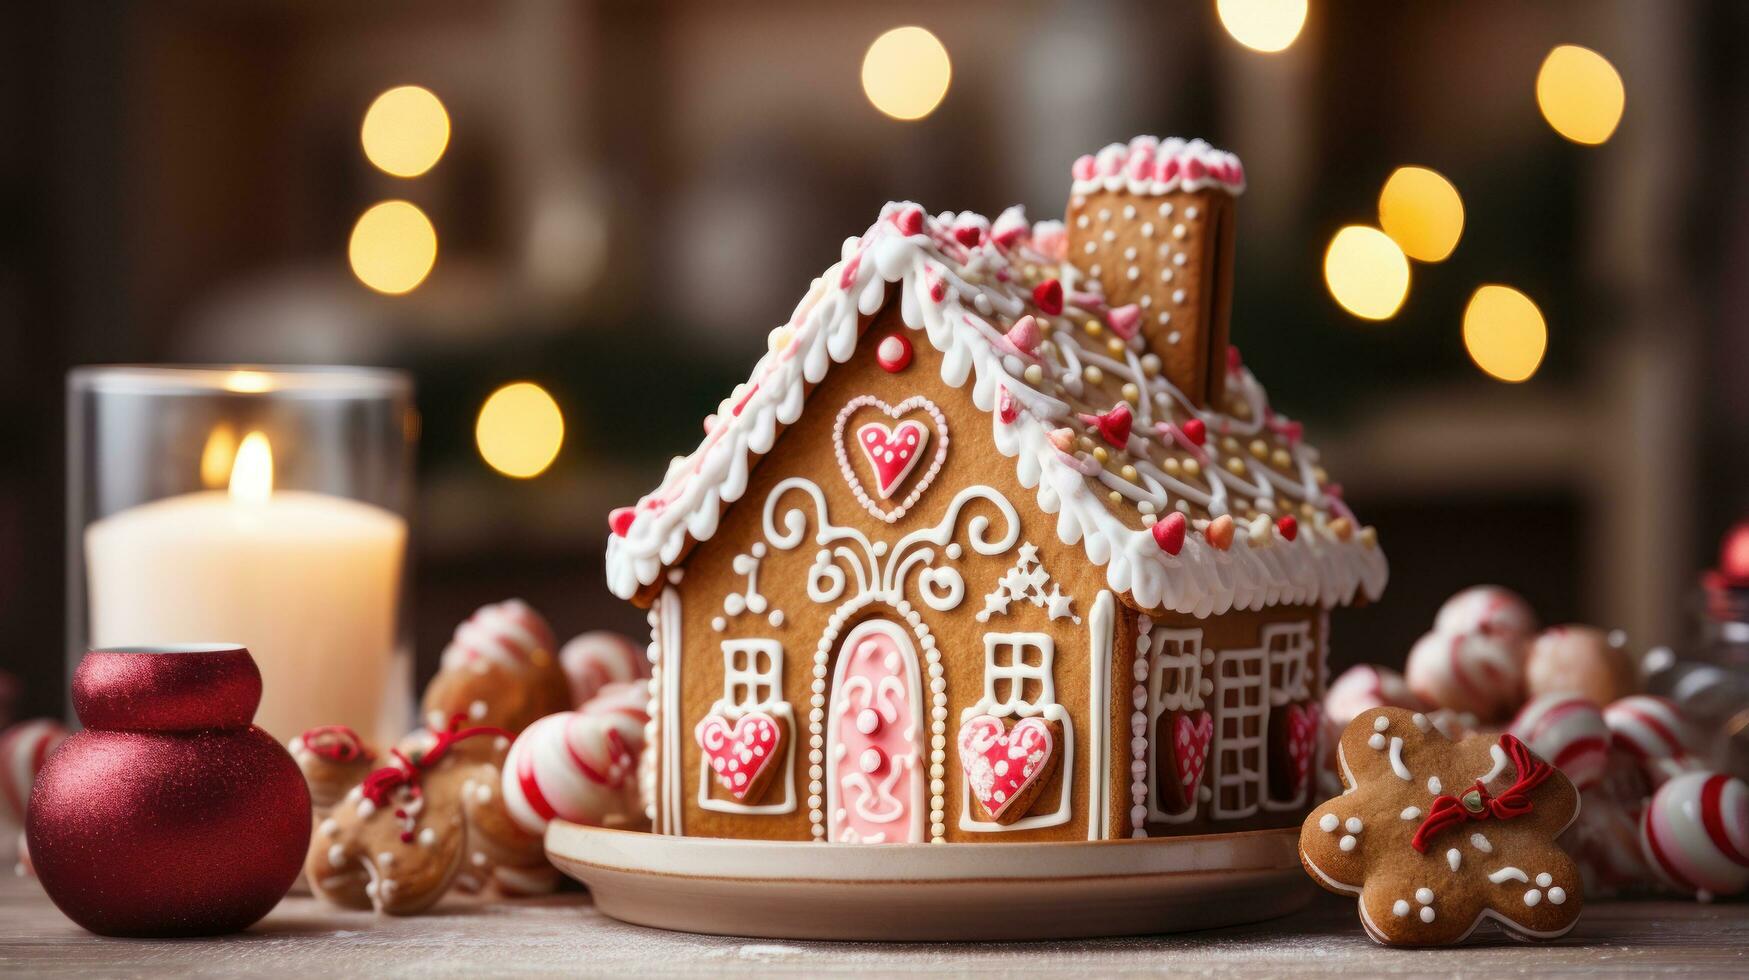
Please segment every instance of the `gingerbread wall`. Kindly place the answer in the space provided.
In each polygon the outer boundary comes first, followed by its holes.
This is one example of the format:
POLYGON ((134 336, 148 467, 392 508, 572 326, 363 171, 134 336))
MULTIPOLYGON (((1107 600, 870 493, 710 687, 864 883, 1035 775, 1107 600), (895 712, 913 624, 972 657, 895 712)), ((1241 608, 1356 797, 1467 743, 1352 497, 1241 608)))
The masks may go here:
MULTIPOLYGON (((1093 721, 1088 712, 1089 690, 1106 682, 1092 676, 1090 653, 1100 622, 1123 620, 1122 605, 1109 598, 1095 617, 1104 574, 1078 550, 1059 543, 1053 518, 1038 511, 1033 493, 1019 487, 1013 463, 993 448, 990 415, 972 405, 969 393, 940 382, 940 354, 901 324, 890 307, 876 316, 853 360, 835 367, 811 395, 806 409, 754 471, 745 495, 724 514, 720 529, 685 560, 679 581, 666 584, 654 617, 680 628, 678 718, 664 712, 658 751, 678 755, 678 770, 658 775, 658 830, 696 836, 807 840, 827 832, 834 742, 854 743, 853 765, 867 749, 857 736, 829 736, 842 641, 870 620, 889 620, 914 649, 921 697, 923 840, 1088 840, 1093 721), (987 633, 1020 638, 1014 647, 998 646, 998 661, 1036 667, 1048 643, 1055 703, 1061 707, 1056 766, 1017 829, 1001 829, 968 807, 955 742, 963 715, 985 696, 987 633), (758 793, 737 801, 719 780, 700 776, 707 764, 694 728, 723 701, 747 704, 742 688, 726 692, 724 644, 760 644, 744 666, 754 671, 781 659, 780 701, 789 711, 780 752, 788 764, 758 793), (853 440, 869 421, 886 425, 897 439, 927 429, 919 461, 882 499, 881 474, 853 440), (916 342, 913 360, 896 373, 880 366, 872 348, 896 333, 916 342), (846 530, 826 546, 834 570, 810 574, 822 549, 820 503, 827 523, 846 530), (1004 580, 1024 594, 978 619, 1004 580), (905 538, 932 527, 948 532, 933 542, 905 538), (901 604, 870 596, 896 583, 901 604), (767 501, 780 484, 786 485, 766 526, 767 501), (909 509, 890 523, 870 512, 893 513, 911 500, 909 509), (860 496, 844 473, 847 464, 861 487, 860 496), (1004 547, 974 547, 979 525, 983 542, 1004 547), (678 823, 666 815, 678 802, 678 823), (818 504, 805 485, 818 487, 818 504)), ((673 674, 675 644, 664 637, 662 670, 673 674)), ((1099 726, 1109 733, 1111 699, 1103 697, 1099 726)), ((1028 701, 1042 694, 1035 680, 1021 682, 1028 701)))

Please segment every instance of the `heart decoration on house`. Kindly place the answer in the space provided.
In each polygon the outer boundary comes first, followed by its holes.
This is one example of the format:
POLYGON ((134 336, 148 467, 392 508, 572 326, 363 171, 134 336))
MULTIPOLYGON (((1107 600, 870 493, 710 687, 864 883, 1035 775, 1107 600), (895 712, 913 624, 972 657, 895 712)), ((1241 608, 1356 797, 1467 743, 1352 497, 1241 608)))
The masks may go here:
POLYGON ((1213 716, 1207 710, 1175 714, 1173 738, 1174 759, 1186 807, 1193 803, 1206 766, 1207 752, 1213 733, 1213 716))
POLYGON ((876 489, 880 498, 884 500, 890 498, 898 485, 916 466, 928 441, 929 432, 920 422, 908 420, 894 427, 878 422, 865 423, 857 430, 857 444, 876 471, 876 489))
POLYGON ((1006 731, 1001 720, 991 715, 978 715, 967 720, 961 727, 957 742, 959 757, 971 793, 987 813, 998 822, 1006 822, 1003 815, 1013 807, 1015 816, 1023 814, 1036 794, 1038 786, 1055 754, 1055 741, 1049 724, 1037 717, 1025 718, 1006 731))
POLYGON ((1305 787, 1311 770, 1319 726, 1319 708, 1315 705, 1291 704, 1286 711, 1286 752, 1293 766, 1294 779, 1293 786, 1296 794, 1305 787))
POLYGON ((732 724, 719 714, 706 715, 695 727, 695 737, 703 752, 707 763, 720 785, 738 801, 757 797, 774 769, 772 764, 781 754, 779 750, 783 732, 775 718, 765 712, 755 711, 743 715, 732 724))
POLYGON ((949 442, 947 422, 939 409, 928 399, 917 395, 892 405, 875 396, 865 395, 851 399, 838 414, 834 431, 835 450, 842 474, 855 497, 874 517, 891 524, 903 517, 933 482, 945 459, 949 442), (847 426, 853 414, 863 407, 874 407, 895 422, 869 421, 856 427, 854 438, 861 459, 871 466, 876 493, 870 495, 846 445, 847 426), (929 419, 904 418, 909 413, 924 412, 929 419), (910 488, 896 504, 891 502, 909 482, 910 488), (933 440, 934 454, 926 452, 933 440))

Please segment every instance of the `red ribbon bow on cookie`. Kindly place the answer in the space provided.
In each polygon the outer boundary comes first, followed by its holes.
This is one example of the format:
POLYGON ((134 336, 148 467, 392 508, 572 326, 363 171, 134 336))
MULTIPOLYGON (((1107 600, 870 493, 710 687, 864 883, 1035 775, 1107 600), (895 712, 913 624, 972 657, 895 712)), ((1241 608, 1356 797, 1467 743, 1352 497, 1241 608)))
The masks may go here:
MULTIPOLYGON (((433 766, 443 758, 454 745, 469 738, 484 735, 501 736, 511 740, 515 735, 504 729, 491 726, 478 726, 465 729, 459 728, 465 716, 458 714, 451 718, 446 730, 435 731, 433 744, 426 750, 416 754, 410 759, 398 749, 390 749, 397 763, 374 770, 365 777, 360 787, 362 795, 378 807, 386 805, 390 794, 398 787, 407 786, 415 799, 422 795, 420 784, 421 773, 433 766)), ((410 831, 403 834, 403 840, 411 840, 410 831)))
POLYGON ((1502 734, 1499 743, 1513 765, 1517 778, 1512 785, 1498 795, 1490 795, 1479 778, 1473 789, 1458 797, 1442 795, 1436 797, 1410 843, 1419 853, 1426 853, 1431 839, 1447 828, 1471 821, 1483 821, 1492 818, 1505 820, 1531 813, 1533 806, 1528 794, 1554 772, 1554 768, 1534 755, 1519 739, 1510 734, 1502 734))

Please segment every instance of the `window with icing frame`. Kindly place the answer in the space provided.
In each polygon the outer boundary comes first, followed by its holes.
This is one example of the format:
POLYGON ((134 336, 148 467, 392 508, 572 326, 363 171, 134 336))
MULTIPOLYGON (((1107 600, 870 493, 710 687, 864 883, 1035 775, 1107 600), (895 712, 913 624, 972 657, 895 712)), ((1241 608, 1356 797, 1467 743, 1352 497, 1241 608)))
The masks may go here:
POLYGON ((1040 633, 989 633, 985 634, 984 697, 961 713, 961 723, 984 713, 999 718, 1035 716, 1056 724, 1061 731, 1058 768, 1061 789, 1054 808, 1038 813, 1045 800, 1035 801, 1029 814, 1010 824, 975 819, 969 788, 962 774, 959 829, 976 832, 1002 832, 1060 825, 1071 818, 1074 748, 1074 730, 1068 711, 1056 701, 1053 674, 1055 645, 1051 635, 1040 633))
POLYGON ((783 698, 783 647, 774 639, 731 639, 722 642, 723 664, 723 695, 711 706, 711 712, 732 722, 751 712, 764 712, 777 720, 784 731, 782 769, 764 791, 762 798, 771 802, 745 803, 714 796, 711 774, 706 766, 699 765, 698 805, 703 809, 740 814, 774 814, 794 812, 796 808, 794 761, 796 729, 792 708, 783 698))
POLYGON ((1167 749, 1175 749, 1171 720, 1175 713, 1200 713, 1204 707, 1205 686, 1213 686, 1202 674, 1212 656, 1202 645, 1202 629, 1170 629, 1156 626, 1149 634, 1147 765, 1148 772, 1147 801, 1149 820, 1168 823, 1181 823, 1194 819, 1198 811, 1198 792, 1201 788, 1200 777, 1197 787, 1186 794, 1182 807, 1172 809, 1174 801, 1164 795, 1163 779, 1176 779, 1176 764, 1167 749))

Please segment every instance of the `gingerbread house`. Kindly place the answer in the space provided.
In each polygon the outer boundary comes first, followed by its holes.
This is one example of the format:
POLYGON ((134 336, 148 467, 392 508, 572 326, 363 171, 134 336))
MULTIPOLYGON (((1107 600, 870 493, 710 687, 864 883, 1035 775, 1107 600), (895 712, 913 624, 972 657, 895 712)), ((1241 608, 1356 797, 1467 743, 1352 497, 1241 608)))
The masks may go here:
POLYGON ((676 835, 837 842, 965 842, 1117 839, 1297 826, 1310 804, 1331 606, 1377 598, 1388 575, 1373 529, 1357 522, 1296 422, 1277 412, 1227 339, 1235 207, 1245 179, 1237 157, 1201 142, 1139 138, 1074 162, 1067 220, 1031 222, 1015 207, 993 219, 893 202, 813 284, 750 375, 704 422, 704 440, 645 498, 612 514, 606 573, 613 592, 650 610, 653 708, 644 788, 656 832, 676 835))

